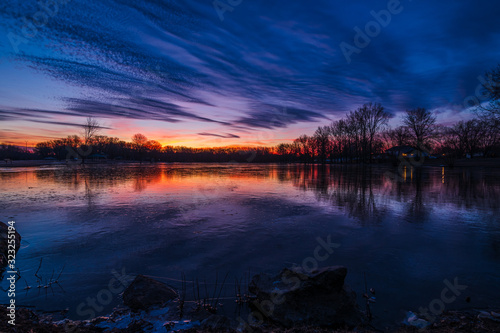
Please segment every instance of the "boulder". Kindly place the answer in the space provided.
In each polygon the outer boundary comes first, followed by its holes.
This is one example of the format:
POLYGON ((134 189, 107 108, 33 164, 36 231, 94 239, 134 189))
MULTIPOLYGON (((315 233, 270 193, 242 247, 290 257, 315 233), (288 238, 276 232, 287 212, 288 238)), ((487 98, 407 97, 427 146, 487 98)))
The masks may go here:
MULTIPOLYGON (((8 253, 8 225, 0 221, 0 269, 6 266, 7 265, 8 253)), ((21 240, 21 236, 20 235, 16 230, 15 235, 15 248, 16 254, 19 249, 21 240)))
POLYGON ((348 270, 341 266, 333 266, 310 272, 306 272, 299 268, 293 270, 285 268, 275 277, 265 274, 259 274, 254 276, 249 286, 249 291, 256 296, 256 300, 250 303, 251 307, 263 315, 264 320, 286 327, 310 325, 324 327, 355 327, 363 322, 363 316, 356 302, 356 294, 343 284, 348 270))
POLYGON ((163 283, 147 277, 143 275, 138 275, 126 289, 124 292, 123 297, 124 304, 136 312, 140 310, 145 310, 155 305, 162 305, 174 299, 178 296, 175 290, 163 283))
POLYGON ((238 323, 237 321, 226 316, 221 315, 213 314, 201 322, 201 328, 205 330, 219 332, 228 332, 232 331, 238 327, 238 323))

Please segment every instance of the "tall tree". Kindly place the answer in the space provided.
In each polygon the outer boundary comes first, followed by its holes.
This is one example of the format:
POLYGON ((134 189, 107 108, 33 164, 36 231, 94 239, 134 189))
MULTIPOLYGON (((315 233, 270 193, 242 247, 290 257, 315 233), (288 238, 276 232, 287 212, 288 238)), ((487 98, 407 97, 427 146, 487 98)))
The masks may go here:
POLYGON ((484 92, 484 96, 489 99, 489 103, 485 105, 481 104, 479 108, 479 112, 483 119, 489 122, 493 125, 498 125, 500 121, 500 64, 498 64, 496 68, 490 69, 492 70, 486 72, 486 79, 482 83, 482 87, 484 92))
POLYGON ((366 129, 368 144, 368 149, 367 154, 371 160, 372 155, 374 152, 374 146, 376 135, 379 133, 383 126, 386 126, 390 116, 378 102, 374 104, 370 103, 364 105, 360 110, 365 127, 366 125, 367 131, 366 129))
POLYGON ((92 144, 95 137, 98 133, 100 131, 101 127, 98 121, 93 117, 89 116, 86 120, 86 124, 82 125, 83 131, 83 141, 79 151, 79 155, 82 160, 82 164, 86 163, 85 162, 85 158, 92 153, 92 144))
POLYGON ((315 131, 314 136, 314 141, 316 145, 316 149, 318 156, 323 164, 326 162, 327 157, 329 149, 329 143, 330 131, 328 126, 321 126, 315 131))
POLYGON ((92 141, 99 131, 100 131, 101 127, 98 121, 93 117, 87 117, 86 122, 84 125, 82 125, 84 133, 83 134, 84 143, 89 146, 92 142, 92 141))
POLYGON ((400 146, 409 145, 411 142, 411 135, 407 127, 405 126, 400 126, 393 129, 388 130, 383 133, 383 137, 386 143, 387 148, 390 148, 394 146, 400 146))
POLYGON ((459 155, 469 154, 472 159, 475 153, 479 150, 481 139, 485 134, 485 129, 481 123, 477 119, 473 119, 468 121, 460 121, 453 126, 450 130, 451 135, 455 136, 459 155))
POLYGON ((147 144, 148 140, 146 136, 142 134, 138 133, 134 135, 133 134, 132 141, 133 146, 137 153, 141 162, 142 162, 143 156, 146 149, 147 144))
POLYGON ((309 161, 310 151, 309 141, 309 137, 306 135, 302 135, 294 141, 298 144, 299 150, 299 154, 301 157, 303 162, 305 163, 309 161))
POLYGON ((348 120, 351 124, 352 130, 356 131, 356 135, 358 146, 358 151, 365 161, 371 160, 371 157, 374 151, 375 138, 380 131, 387 123, 390 116, 379 103, 369 103, 348 114, 348 120))
POLYGON ((434 125, 436 121, 436 117, 428 110, 424 108, 415 108, 417 109, 407 110, 403 122, 408 128, 413 137, 413 144, 420 149, 425 148, 428 143, 429 138, 432 136, 434 129, 434 125))

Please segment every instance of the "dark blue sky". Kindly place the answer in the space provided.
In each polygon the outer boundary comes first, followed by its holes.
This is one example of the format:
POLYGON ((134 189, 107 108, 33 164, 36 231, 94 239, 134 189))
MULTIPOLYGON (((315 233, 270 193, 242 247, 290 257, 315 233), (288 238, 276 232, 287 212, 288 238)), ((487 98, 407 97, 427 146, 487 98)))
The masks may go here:
POLYGON ((464 99, 474 95, 479 76, 500 62, 500 4, 494 1, 426 1, 422 0, 356 1, 278 1, 220 0, 215 9, 213 0, 161 1, 101 0, 40 0, 50 5, 44 9, 35 1, 3 0, 0 4, 0 122, 0 141, 16 142, 62 136, 77 132, 76 124, 81 124, 88 115, 96 116, 107 129, 104 133, 126 139, 138 131, 165 144, 212 146, 235 144, 272 144, 311 132, 319 125, 326 124, 366 102, 379 102, 395 115, 394 124, 406 108, 423 107, 437 110, 441 123, 471 116, 464 106, 464 99), (368 24, 368 40, 358 39, 358 47, 348 62, 340 45, 356 47, 356 26, 364 31, 368 24), (383 26, 376 27, 373 14, 385 10, 383 26), (226 9, 221 18, 221 7, 226 9))

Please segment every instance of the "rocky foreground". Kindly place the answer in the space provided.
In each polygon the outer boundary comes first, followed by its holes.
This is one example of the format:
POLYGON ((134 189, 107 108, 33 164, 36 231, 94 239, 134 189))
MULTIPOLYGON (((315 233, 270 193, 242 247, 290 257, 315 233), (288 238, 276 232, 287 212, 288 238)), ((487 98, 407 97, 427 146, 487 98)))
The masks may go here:
MULTIPOLYGON (((377 328, 370 326, 364 312, 359 309, 354 292, 343 284, 347 271, 344 267, 328 267, 309 273, 298 270, 285 269, 275 276, 261 274, 254 276, 249 286, 249 290, 253 296, 249 302, 255 321, 237 320, 217 314, 215 310, 200 303, 185 306, 177 291, 165 284, 142 275, 136 277, 122 295, 124 306, 108 316, 85 321, 72 321, 64 318, 64 313, 43 314, 27 309, 16 309, 16 326, 9 325, 6 320, 0 320, 0 332, 66 333, 73 332, 192 332, 281 332, 285 333, 300 332, 467 332, 500 332, 500 319, 497 311, 451 311, 441 314, 434 323, 428 323, 422 328, 423 319, 415 318, 407 319, 407 324, 395 329, 377 328)), ((0 305, 0 318, 7 318, 8 309, 0 305)))
MULTIPOLYGON (((465 332, 469 333, 482 332, 500 332, 500 323, 486 318, 482 318, 478 311, 449 311, 442 314, 436 323, 422 330, 415 327, 402 326, 391 330, 380 328, 360 327, 352 330, 346 329, 323 328, 314 326, 304 326, 287 328, 271 325, 252 327, 252 332, 259 333, 324 333, 328 332, 335 333, 364 332, 368 333, 383 332, 405 333, 414 332, 434 332, 438 333, 465 332)), ((38 314, 28 309, 18 309, 16 316, 16 327, 9 325, 6 320, 0 320, 0 332, 37 333, 65 333, 72 332, 79 333, 108 332, 117 333, 154 332, 151 324, 140 320, 132 322, 126 328, 105 328, 90 322, 53 321, 50 316, 38 314)), ((194 327, 172 330, 165 326, 162 332, 206 333, 211 332, 244 332, 245 330, 234 328, 217 328, 202 325, 194 327)), ((7 310, 4 306, 0 306, 0 317, 6 318, 7 310)))
MULTIPOLYGON (((307 272, 301 269, 283 269, 278 275, 259 274, 254 276, 243 295, 238 295, 238 302, 247 304, 251 314, 237 320, 217 314, 217 301, 199 299, 193 303, 184 302, 183 294, 163 283, 142 275, 137 275, 122 294, 123 305, 108 316, 82 321, 73 321, 65 318, 65 312, 48 314, 22 308, 15 308, 15 326, 9 324, 14 311, 0 304, 0 332, 38 333, 119 332, 146 332, 150 333, 171 332, 287 332, 477 332, 500 332, 500 311, 451 311, 441 314, 432 324, 410 312, 403 326, 395 329, 382 329, 371 326, 366 313, 360 309, 356 301, 356 295, 344 282, 348 270, 340 265, 307 272)), ((7 263, 7 254, 8 226, 0 221, 0 276, 7 263)), ((17 232, 13 235, 16 253, 20 245, 21 237, 17 232)), ((374 301, 375 297, 365 294, 366 302, 374 301)))

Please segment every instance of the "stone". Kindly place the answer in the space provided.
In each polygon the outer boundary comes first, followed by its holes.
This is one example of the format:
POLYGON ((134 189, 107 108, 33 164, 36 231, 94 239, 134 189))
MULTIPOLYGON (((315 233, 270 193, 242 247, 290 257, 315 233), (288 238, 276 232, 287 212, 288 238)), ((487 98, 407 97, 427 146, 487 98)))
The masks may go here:
POLYGON ((124 292, 123 297, 124 304, 134 311, 145 310, 156 305, 160 306, 178 297, 176 291, 163 283, 147 277, 143 275, 138 275, 126 289, 124 292))
POLYGON ((343 283, 347 274, 347 268, 340 266, 332 266, 306 273, 302 268, 292 269, 285 268, 278 275, 273 277, 267 274, 259 274, 254 276, 249 286, 249 291, 255 295, 257 299, 250 303, 253 310, 261 313, 265 321, 286 327, 301 326, 336 327, 356 327, 363 322, 363 315, 356 302, 356 294, 343 283))
POLYGON ((237 321, 226 316, 221 315, 213 314, 201 322, 201 328, 208 330, 212 330, 216 332, 225 332, 234 330, 239 326, 237 321))

